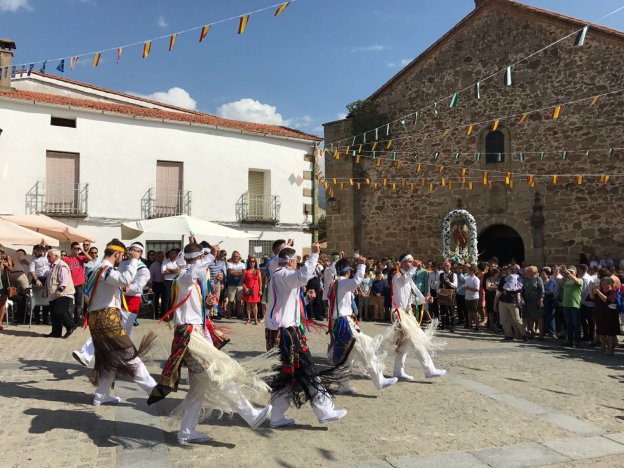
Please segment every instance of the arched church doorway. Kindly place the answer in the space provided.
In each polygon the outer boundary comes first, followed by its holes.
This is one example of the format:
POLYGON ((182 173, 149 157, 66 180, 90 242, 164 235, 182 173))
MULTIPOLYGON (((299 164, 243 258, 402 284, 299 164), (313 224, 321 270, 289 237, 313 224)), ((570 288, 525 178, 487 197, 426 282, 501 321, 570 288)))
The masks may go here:
POLYGON ((498 257, 500 265, 510 262, 512 260, 519 262, 524 261, 525 256, 524 251, 524 244, 520 235, 512 228, 506 225, 498 224, 489 227, 481 233, 478 239, 479 260, 488 260, 494 256, 498 257))

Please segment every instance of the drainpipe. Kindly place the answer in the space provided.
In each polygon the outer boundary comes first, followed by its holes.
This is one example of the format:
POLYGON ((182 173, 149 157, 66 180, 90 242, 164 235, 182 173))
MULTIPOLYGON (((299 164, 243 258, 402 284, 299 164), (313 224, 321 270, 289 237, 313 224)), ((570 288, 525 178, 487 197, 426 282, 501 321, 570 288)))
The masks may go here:
POLYGON ((316 156, 318 147, 316 143, 312 148, 312 213, 312 223, 311 227, 312 233, 312 242, 318 242, 318 236, 317 213, 317 188, 316 165, 316 156))

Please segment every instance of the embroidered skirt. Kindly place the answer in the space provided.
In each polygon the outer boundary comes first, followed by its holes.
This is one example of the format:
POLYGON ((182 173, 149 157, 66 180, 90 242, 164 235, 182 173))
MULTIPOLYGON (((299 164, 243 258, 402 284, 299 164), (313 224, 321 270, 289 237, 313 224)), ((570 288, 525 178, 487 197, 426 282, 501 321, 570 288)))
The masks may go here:
POLYGON ((97 386, 103 372, 112 372, 118 375, 127 375, 133 378, 136 374, 136 366, 129 361, 146 354, 156 337, 152 331, 142 338, 138 351, 124 329, 119 309, 111 307, 89 312, 88 317, 88 324, 95 350, 95 364, 90 379, 93 384, 97 386))
POLYGON ((305 336, 299 327, 279 328, 279 348, 281 363, 278 374, 272 379, 271 386, 274 393, 285 395, 289 403, 299 408, 306 402, 315 398, 319 393, 329 396, 330 392, 330 386, 337 384, 348 375, 348 370, 342 367, 334 367, 318 372, 312 359, 305 336))

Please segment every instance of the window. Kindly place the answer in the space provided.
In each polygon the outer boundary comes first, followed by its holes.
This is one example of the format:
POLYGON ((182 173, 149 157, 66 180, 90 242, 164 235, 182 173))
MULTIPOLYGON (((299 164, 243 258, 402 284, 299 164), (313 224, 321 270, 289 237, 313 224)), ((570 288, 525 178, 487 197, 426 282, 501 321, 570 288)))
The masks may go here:
POLYGON ((505 147, 505 136, 503 132, 499 130, 488 132, 485 138, 485 143, 486 163, 500 163, 504 161, 505 147))
POLYGON ((78 205, 79 181, 79 154, 47 151, 46 156, 46 170, 45 191, 46 195, 45 204, 45 212, 52 213, 74 213, 78 205))
POLYGON ((266 219, 270 210, 270 201, 269 197, 266 197, 265 186, 265 171, 249 170, 248 175, 248 213, 251 218, 258 219, 266 219))
POLYGON ((170 249, 175 248, 181 248, 181 241, 177 240, 177 241, 171 240, 173 241, 151 241, 147 240, 145 245, 146 245, 145 255, 147 255, 147 252, 151 250, 158 251, 162 251, 166 254, 170 249))
POLYGON ((272 256, 273 254, 272 249, 272 245, 275 240, 249 240, 249 254, 255 254, 259 259, 259 263, 261 263, 261 259, 263 255, 267 255, 272 256), (259 253, 254 249, 257 247, 262 249, 259 253))
POLYGON ((179 162, 157 161, 156 184, 156 204, 154 214, 157 217, 180 215, 182 211, 183 193, 183 163, 179 162))
POLYGON ((51 125, 54 126, 59 126, 63 127, 76 128, 76 119, 55 117, 53 115, 51 118, 51 125))

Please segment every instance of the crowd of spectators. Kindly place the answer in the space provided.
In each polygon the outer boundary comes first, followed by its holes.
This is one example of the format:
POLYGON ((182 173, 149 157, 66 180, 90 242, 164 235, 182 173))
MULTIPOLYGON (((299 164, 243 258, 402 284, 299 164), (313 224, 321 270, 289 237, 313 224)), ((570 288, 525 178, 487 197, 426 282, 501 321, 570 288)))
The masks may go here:
MULTIPOLYGON (((413 284, 427 299, 426 303, 416 308, 415 313, 423 325, 437 319, 440 329, 454 333, 457 327, 501 333, 505 341, 559 338, 567 347, 598 346, 606 353, 613 353, 620 333, 620 317, 624 317, 624 259, 617 262, 611 258, 580 255, 579 265, 553 265, 540 268, 511 261, 501 266, 495 256, 488 261, 471 264, 414 260, 413 284)), ((59 312, 52 302, 61 297, 49 297, 50 304, 35 309, 32 319, 34 324, 53 324, 53 332, 48 336, 60 336, 59 323, 66 327, 66 337, 83 321, 83 288, 89 274, 99 264, 97 247, 86 241, 72 243, 70 254, 63 256, 63 252, 36 245, 29 259, 24 250, 17 250, 12 256, 0 249, 0 330, 8 300, 14 306, 13 323, 22 323, 26 316, 27 296, 38 288, 45 297, 50 281, 50 272, 60 264, 58 280, 64 279, 62 289, 72 290, 62 298, 63 311, 59 312), (62 273, 66 266, 69 275, 65 280, 62 273)), ((221 250, 211 266, 209 286, 219 299, 218 306, 211 311, 213 318, 240 319, 256 326, 264 320, 269 274, 267 268, 270 257, 266 254, 259 259, 251 253, 244 261, 239 251, 221 250)), ((367 258, 365 276, 356 293, 354 312, 361 321, 389 321, 393 307, 392 279, 398 268, 395 258, 367 258)), ((150 250, 143 261, 149 269, 150 280, 145 290, 146 302, 155 318, 163 317, 172 307, 172 283, 181 268, 176 261, 180 250, 173 247, 168 252, 150 250)), ((327 318, 331 288, 336 274, 335 263, 345 257, 344 251, 321 255, 316 272, 305 287, 306 311, 309 317, 320 321, 327 318)), ((354 266, 359 256, 356 252, 353 256, 354 266)))

